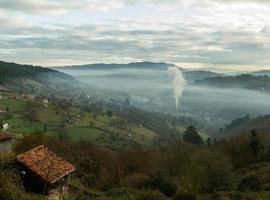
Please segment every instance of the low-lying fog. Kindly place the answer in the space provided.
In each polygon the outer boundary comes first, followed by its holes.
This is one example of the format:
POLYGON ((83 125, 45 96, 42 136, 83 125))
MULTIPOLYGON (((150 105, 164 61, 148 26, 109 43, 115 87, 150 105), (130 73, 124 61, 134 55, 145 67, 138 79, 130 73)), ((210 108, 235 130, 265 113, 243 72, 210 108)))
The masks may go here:
POLYGON ((128 93, 132 104, 145 109, 164 112, 172 114, 187 116, 197 120, 202 124, 208 125, 215 124, 216 128, 220 128, 225 124, 236 118, 242 117, 247 114, 253 117, 270 113, 270 94, 239 88, 226 88, 222 89, 213 87, 201 86, 188 83, 185 87, 179 102, 180 103, 179 110, 176 109, 172 80, 169 78, 166 70, 128 69, 92 70, 75 70, 59 69, 63 72, 74 76, 81 81, 100 88, 104 88, 128 93))

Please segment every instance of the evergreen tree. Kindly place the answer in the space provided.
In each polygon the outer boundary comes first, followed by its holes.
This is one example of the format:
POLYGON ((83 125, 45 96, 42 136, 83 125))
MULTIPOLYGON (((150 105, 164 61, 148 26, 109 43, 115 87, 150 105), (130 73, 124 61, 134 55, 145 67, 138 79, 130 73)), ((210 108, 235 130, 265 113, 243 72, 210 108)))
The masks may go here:
POLYGON ((257 130, 252 130, 251 132, 249 144, 249 148, 250 148, 255 158, 257 158, 260 152, 261 148, 261 143, 257 132, 255 131, 257 130))
POLYGON ((196 128, 191 125, 192 126, 187 127, 186 131, 185 129, 185 134, 183 136, 183 140, 188 143, 192 143, 197 145, 201 145, 203 144, 203 140, 199 134, 197 132, 196 128))

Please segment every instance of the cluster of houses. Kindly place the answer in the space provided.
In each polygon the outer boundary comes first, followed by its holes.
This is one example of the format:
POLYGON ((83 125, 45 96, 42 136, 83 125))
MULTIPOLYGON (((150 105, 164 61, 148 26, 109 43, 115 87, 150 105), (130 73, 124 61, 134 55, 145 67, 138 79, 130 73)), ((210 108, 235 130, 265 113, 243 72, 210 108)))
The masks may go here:
MULTIPOLYGON (((75 167, 60 156, 56 154, 52 151, 43 145, 41 145, 26 152, 20 154, 16 156, 16 162, 20 170, 24 185, 27 191, 45 195, 51 200, 58 200, 63 199, 66 197, 69 186, 71 174, 75 171, 75 167)), ((12 148, 13 138, 14 134, 7 132, 6 124, 2 124, 2 132, 0 128, 0 161, 9 155, 13 155, 12 148)), ((7 89, 0 85, 0 100, 12 98, 18 100, 23 99, 32 100, 34 99, 39 100, 44 107, 48 107, 49 102, 46 98, 40 97, 36 97, 31 95, 23 94, 15 96, 9 96, 8 93, 8 89, 7 89)), ((7 110, 0 110, 0 113, 5 113, 7 110)))
MULTIPOLYGON (((41 145, 23 153, 16 156, 17 163, 20 168, 21 175, 23 179, 26 190, 44 195, 46 195, 48 199, 55 200, 65 199, 69 186, 71 174, 75 171, 75 167, 60 156, 56 154, 43 145, 41 145)), ((5 132, 0 132, 0 159, 12 152, 12 142, 13 134, 5 132)))

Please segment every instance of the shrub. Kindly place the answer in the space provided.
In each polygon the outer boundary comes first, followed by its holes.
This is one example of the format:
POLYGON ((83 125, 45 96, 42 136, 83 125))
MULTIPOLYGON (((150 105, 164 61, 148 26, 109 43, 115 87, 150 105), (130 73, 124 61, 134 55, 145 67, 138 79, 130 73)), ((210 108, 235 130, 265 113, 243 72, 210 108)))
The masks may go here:
POLYGON ((146 190, 148 191, 143 191, 139 192, 138 196, 137 196, 136 200, 167 200, 167 197, 159 191, 157 190, 146 190))
POLYGON ((230 194, 230 199, 235 200, 243 200, 243 195, 239 192, 234 192, 230 194))
POLYGON ((124 196, 127 197, 132 197, 136 195, 137 191, 136 189, 125 187, 116 187, 118 188, 114 188, 110 189, 107 193, 107 196, 115 198, 120 198, 124 196))
POLYGON ((28 200, 30 199, 35 200, 39 200, 44 198, 37 196, 39 195, 33 195, 31 196, 29 195, 24 191, 22 186, 20 182, 21 182, 19 177, 15 172, 9 171, 4 170, 0 169, 0 200, 28 200))
POLYGON ((150 180, 149 176, 146 175, 142 173, 137 173, 133 174, 126 176, 122 182, 122 183, 124 186, 133 187, 138 189, 142 189, 145 185, 150 180))
POLYGON ((148 181, 145 186, 146 188, 151 189, 158 190, 164 194, 168 197, 172 197, 176 192, 177 188, 175 184, 168 180, 162 177, 155 177, 148 181))
POLYGON ((250 176, 244 177, 240 182, 238 186, 238 190, 241 191, 257 191, 261 190, 261 185, 260 181, 257 176, 251 175, 250 176))
POLYGON ((197 200, 197 199, 196 195, 195 195, 190 192, 180 192, 178 193, 177 194, 173 199, 174 200, 197 200))
POLYGON ((220 190, 224 187, 227 191, 228 178, 231 168, 231 164, 229 159, 221 152, 213 152, 209 150, 198 150, 193 153, 191 159, 190 168, 188 174, 195 190, 199 192, 211 192, 220 190))
POLYGON ((93 174, 87 174, 85 173, 83 177, 82 175, 82 179, 81 177, 83 183, 89 186, 90 187, 96 186, 97 184, 97 177, 93 174))

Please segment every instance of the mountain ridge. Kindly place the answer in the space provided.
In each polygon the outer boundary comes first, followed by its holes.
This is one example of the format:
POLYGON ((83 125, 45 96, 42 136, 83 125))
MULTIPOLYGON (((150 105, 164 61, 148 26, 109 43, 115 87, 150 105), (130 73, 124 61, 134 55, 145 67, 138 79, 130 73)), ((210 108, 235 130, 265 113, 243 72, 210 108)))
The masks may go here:
POLYGON ((146 62, 133 62, 124 64, 114 63, 107 64, 105 63, 97 63, 91 64, 75 65, 65 66, 61 66, 51 67, 54 69, 68 69, 72 70, 73 69, 77 70, 94 69, 122 69, 135 68, 142 69, 146 68, 147 69, 151 68, 160 69, 164 69, 170 67, 178 67, 179 69, 183 69, 174 64, 162 62, 152 62, 148 61, 146 62))
POLYGON ((46 93, 46 92, 51 93, 58 92, 64 89, 64 88, 71 87, 77 83, 77 80, 73 77, 64 73, 57 71, 53 69, 45 68, 39 66, 27 65, 22 65, 15 63, 10 62, 0 61, 0 85, 8 89, 19 90, 24 90, 41 93, 43 92, 46 93))

